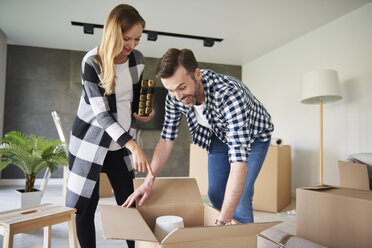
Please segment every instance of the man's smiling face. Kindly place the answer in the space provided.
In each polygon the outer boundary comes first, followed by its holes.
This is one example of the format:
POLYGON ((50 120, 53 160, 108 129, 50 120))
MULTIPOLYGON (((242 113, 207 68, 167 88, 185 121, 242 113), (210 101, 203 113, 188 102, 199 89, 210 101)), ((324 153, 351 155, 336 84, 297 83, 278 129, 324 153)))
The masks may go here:
POLYGON ((202 102, 201 96, 202 88, 201 77, 201 73, 198 68, 193 74, 188 73, 184 67, 181 65, 177 67, 177 68, 172 76, 168 78, 160 78, 164 86, 172 96, 178 100, 183 102, 186 106, 192 106, 196 104, 201 104, 202 102))

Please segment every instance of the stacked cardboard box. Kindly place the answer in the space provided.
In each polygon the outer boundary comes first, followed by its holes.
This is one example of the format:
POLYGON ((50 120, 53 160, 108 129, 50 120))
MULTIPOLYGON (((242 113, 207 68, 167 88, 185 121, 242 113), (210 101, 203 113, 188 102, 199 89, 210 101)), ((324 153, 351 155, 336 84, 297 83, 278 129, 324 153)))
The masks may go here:
POLYGON ((256 210, 270 212, 278 212, 291 203, 292 196, 291 193, 291 149, 289 145, 277 146, 270 145, 264 163, 257 178, 254 186, 253 209, 256 210))
POLYGON ((99 190, 99 196, 102 197, 109 197, 113 196, 113 192, 111 184, 106 173, 100 173, 99 190))
POLYGON ((191 144, 190 147, 189 173, 189 177, 194 178, 196 179, 200 192, 202 196, 208 195, 208 156, 207 151, 198 146, 194 144, 191 144))
MULTIPOLYGON (((271 145, 269 148, 263 165, 255 183, 254 189, 255 191, 252 204, 254 210, 273 212, 278 212, 289 204, 292 198, 291 191, 291 147, 287 145, 281 146, 275 146, 271 145)), ((208 163, 207 152, 201 148, 191 143, 190 148, 190 158, 189 177, 196 177, 202 195, 207 195, 208 191, 208 163)))
MULTIPOLYGON (((341 187, 324 186, 306 187, 297 189, 296 209, 297 215, 296 219, 297 225, 297 234, 298 236, 329 247, 372 247, 372 237, 371 233, 372 221, 372 191, 369 190, 368 176, 360 171, 364 165, 353 164, 340 161, 340 179, 341 187), (347 188, 348 187, 357 187, 357 189, 347 188)), ((365 167, 365 174, 367 172, 365 167)))
MULTIPOLYGON (((199 247, 207 248, 228 247, 234 248, 245 247, 256 247, 257 243, 256 235, 262 231, 279 223, 275 222, 239 224, 235 221, 236 224, 228 226, 215 226, 214 223, 220 212, 208 205, 202 203, 202 199, 195 179, 191 178, 167 179, 156 179, 153 186, 151 195, 142 207, 135 208, 125 208, 118 206, 104 205, 100 205, 99 208, 101 215, 104 237, 108 239, 125 239, 136 240, 136 248, 143 247, 168 247, 166 248, 199 247), (185 228, 176 229, 165 237, 163 240, 157 240, 153 232, 154 230, 156 218, 164 215, 174 215, 181 216, 184 221, 185 228)), ((136 188, 144 181, 137 179, 134 182, 136 188)))
POLYGON ((370 189, 368 172, 367 165, 363 164, 349 162, 343 161, 339 161, 340 184, 342 187, 347 188, 363 190, 369 191, 370 189))

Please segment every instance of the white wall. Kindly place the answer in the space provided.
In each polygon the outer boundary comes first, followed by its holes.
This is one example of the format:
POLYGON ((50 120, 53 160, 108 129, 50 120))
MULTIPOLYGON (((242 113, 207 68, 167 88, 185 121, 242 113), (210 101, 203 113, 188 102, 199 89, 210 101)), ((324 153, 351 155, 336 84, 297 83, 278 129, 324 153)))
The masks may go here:
POLYGON ((317 69, 334 69, 338 71, 340 79, 343 97, 342 101, 324 104, 324 184, 339 185, 338 160, 345 160, 349 154, 360 152, 372 152, 372 2, 312 32, 249 63, 243 65, 242 72, 243 80, 254 94, 261 100, 271 114, 275 127, 273 136, 282 138, 285 144, 292 145, 292 189, 293 193, 296 187, 313 185, 319 183, 319 143, 320 137, 319 106, 300 104, 301 95, 302 77, 304 73, 317 69))
POLYGON ((3 135, 4 112, 5 96, 5 88, 6 72, 7 52, 7 38, 6 36, 0 28, 0 137, 4 136, 3 135))

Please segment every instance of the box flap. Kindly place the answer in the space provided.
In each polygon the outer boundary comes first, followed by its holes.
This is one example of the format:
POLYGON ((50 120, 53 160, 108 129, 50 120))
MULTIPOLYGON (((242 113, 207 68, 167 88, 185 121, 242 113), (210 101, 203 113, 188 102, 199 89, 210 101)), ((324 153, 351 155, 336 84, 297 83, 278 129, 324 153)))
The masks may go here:
POLYGON ((99 209, 101 216, 103 232, 106 239, 125 239, 147 241, 158 242, 158 241, 152 231, 148 226, 137 209, 133 208, 125 208, 120 206, 108 205, 103 205, 99 204, 99 209))
POLYGON ((348 162, 342 161, 338 161, 339 163, 340 184, 342 188, 343 187, 361 190, 365 190, 369 191, 370 190, 369 179, 368 173, 367 166, 363 164, 348 162))
MULTIPOLYGON (((256 236, 259 237, 265 240, 270 242, 271 243, 276 245, 275 247, 281 248, 285 248, 286 247, 285 245, 275 241, 269 238, 261 233, 256 236)), ((283 236, 286 237, 288 236, 283 236)))
POLYGON ((177 229, 170 233, 162 242, 162 244, 166 244, 183 242, 187 242, 201 240, 217 239, 226 238, 231 238, 245 236, 255 236, 261 232, 282 222, 267 222, 263 223, 259 223, 239 224, 228 226, 220 226, 198 227, 193 227, 177 229))
MULTIPOLYGON (((170 205, 175 204, 179 205, 190 204, 202 204, 202 199, 195 178, 157 178, 154 182, 151 193, 150 197, 147 199, 142 207, 160 205, 170 205)), ((134 179, 134 188, 137 188, 143 183, 144 179, 134 179)))
POLYGON ((311 190, 320 191, 325 191, 330 189, 334 189, 338 187, 327 185, 317 185, 315 186, 311 186, 301 187, 301 189, 311 190))
POLYGON ((366 200, 367 201, 372 201, 372 191, 359 190, 346 188, 341 188, 333 187, 328 189, 320 190, 314 190, 314 188, 310 187, 303 187, 301 188, 297 188, 296 190, 296 194, 301 192, 304 191, 311 191, 327 195, 334 197, 342 197, 358 199, 362 201, 366 200))

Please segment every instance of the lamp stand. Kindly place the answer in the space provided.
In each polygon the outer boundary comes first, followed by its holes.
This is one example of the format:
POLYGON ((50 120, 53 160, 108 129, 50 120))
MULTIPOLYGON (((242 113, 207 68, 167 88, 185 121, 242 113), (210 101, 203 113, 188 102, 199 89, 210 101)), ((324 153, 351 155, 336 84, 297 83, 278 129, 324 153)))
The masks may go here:
POLYGON ((319 169, 319 181, 320 185, 323 185, 323 104, 325 103, 337 101, 342 99, 340 85, 337 71, 328 69, 324 69, 322 70, 318 70, 306 73, 303 78, 302 96, 301 103, 308 104, 320 104, 320 136, 319 169))
POLYGON ((320 165, 319 169, 320 177, 320 185, 323 185, 323 103, 324 102, 320 101, 320 158, 319 165, 320 165))

